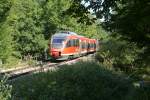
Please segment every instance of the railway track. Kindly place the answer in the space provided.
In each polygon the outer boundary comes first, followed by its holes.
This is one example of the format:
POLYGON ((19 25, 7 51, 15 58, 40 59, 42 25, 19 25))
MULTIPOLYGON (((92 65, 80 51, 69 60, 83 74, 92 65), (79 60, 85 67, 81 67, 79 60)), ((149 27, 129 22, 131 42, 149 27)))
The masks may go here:
POLYGON ((45 62, 44 64, 40 64, 36 66, 31 67, 31 66, 22 67, 17 69, 2 71, 0 72, 0 76, 7 76, 8 78, 8 80, 14 80, 22 76, 23 76, 35 73, 47 71, 51 70, 51 71, 55 70, 61 66, 67 64, 69 65, 77 62, 83 60, 81 61, 86 61, 90 59, 93 59, 93 55, 95 54, 88 54, 90 55, 79 57, 81 58, 76 58, 71 60, 54 63, 55 62, 45 62))
POLYGON ((42 72, 51 70, 55 70, 60 66, 62 65, 75 63, 81 59, 79 58, 77 58, 72 60, 60 62, 56 63, 48 62, 47 63, 32 67, 31 66, 29 67, 30 66, 26 67, 20 68, 12 70, 11 70, 0 72, 0 76, 7 76, 8 78, 8 80, 14 80, 22 76, 23 76, 39 72, 42 72))

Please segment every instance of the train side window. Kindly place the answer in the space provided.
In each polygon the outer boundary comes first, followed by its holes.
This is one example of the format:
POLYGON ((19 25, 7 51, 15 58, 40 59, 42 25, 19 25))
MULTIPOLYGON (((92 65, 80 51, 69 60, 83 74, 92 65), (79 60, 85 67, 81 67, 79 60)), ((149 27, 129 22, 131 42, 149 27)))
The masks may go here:
POLYGON ((90 48, 92 48, 92 43, 90 43, 90 48))
POLYGON ((86 49, 88 49, 88 43, 86 41, 86 49))
POLYGON ((94 42, 93 44, 93 48, 95 48, 94 42))
POLYGON ((79 45, 79 41, 80 40, 76 39, 76 44, 77 48, 79 45))
POLYGON ((75 39, 73 39, 73 46, 75 46, 75 39))
POLYGON ((90 44, 88 42, 87 44, 87 48, 89 49, 90 48, 90 44))
POLYGON ((75 39, 75 46, 78 47, 79 45, 79 40, 77 39, 75 39))
POLYGON ((75 47, 77 47, 77 39, 75 39, 75 47))
POLYGON ((86 42, 84 42, 84 47, 86 50, 86 42))
POLYGON ((74 39, 72 39, 71 42, 71 46, 74 46, 74 39))
POLYGON ((92 43, 92 48, 94 48, 94 43, 92 43))
POLYGON ((77 46, 79 46, 79 39, 77 39, 77 46))
POLYGON ((84 42, 84 50, 86 47, 86 42, 84 42))
POLYGON ((77 44, 77 39, 75 39, 74 42, 75 43, 74 45, 76 48, 77 44))
POLYGON ((94 42, 94 47, 96 50, 96 44, 94 42))
POLYGON ((72 46, 76 46, 76 39, 73 40, 74 45, 72 46))
POLYGON ((66 47, 70 47, 71 46, 71 42, 70 39, 67 43, 66 47))
POLYGON ((85 42, 82 42, 82 49, 85 49, 85 42))
POLYGON ((70 44, 71 42, 71 47, 74 46, 74 40, 69 40, 71 41, 70 44))
POLYGON ((94 48, 94 43, 92 43, 92 48, 94 48))
POLYGON ((72 39, 71 46, 74 46, 74 39, 72 39))
POLYGON ((84 47, 84 45, 82 41, 82 50, 84 47))

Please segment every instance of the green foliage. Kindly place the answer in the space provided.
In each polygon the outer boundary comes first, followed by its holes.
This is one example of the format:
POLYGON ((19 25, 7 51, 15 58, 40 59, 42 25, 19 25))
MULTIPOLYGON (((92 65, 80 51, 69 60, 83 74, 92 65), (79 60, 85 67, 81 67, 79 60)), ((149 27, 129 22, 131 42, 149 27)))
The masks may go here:
POLYGON ((7 78, 5 77, 1 78, 3 77, 0 77, 0 100, 10 100, 11 96, 11 91, 12 87, 5 82, 7 82, 7 78))
POLYGON ((2 64, 3 63, 7 62, 7 59, 11 56, 13 49, 12 41, 13 43, 12 39, 11 35, 13 35, 9 32, 11 32, 11 30, 7 25, 6 26, 4 22, 4 26, 3 24, 0 28, 1 32, 0 30, 0 59, 2 60, 2 64))
POLYGON ((6 64, 5 62, 2 66, 5 70, 6 69, 12 68, 18 64, 19 64, 20 61, 21 60, 13 56, 11 56, 6 60, 6 64))
POLYGON ((70 14, 85 23, 88 22, 89 22, 90 18, 87 19, 89 20, 85 20, 88 16, 89 11, 87 11, 92 9, 93 14, 97 17, 95 18, 103 18, 104 20, 102 24, 104 27, 104 28, 114 32, 114 31, 125 36, 128 40, 137 42, 139 44, 149 45, 150 40, 149 36, 150 30, 149 31, 150 26, 149 22, 150 20, 150 16, 149 12, 150 8, 149 4, 149 0, 110 0, 112 1, 106 0, 73 0, 73 2, 69 9, 68 10, 67 14, 70 14))
POLYGON ((65 13, 66 14, 71 16, 77 18, 77 22, 80 23, 84 23, 86 25, 90 25, 95 22, 96 18, 92 18, 89 16, 90 14, 88 7, 85 7, 81 2, 86 0, 72 0, 72 4, 69 9, 66 10, 65 13))
POLYGON ((150 17, 149 10, 150 12, 149 0, 73 0, 73 2, 71 6, 68 10, 69 11, 68 14, 70 14, 82 21, 81 22, 87 21, 87 22, 91 19, 87 20, 84 20, 84 18, 87 18, 89 12, 87 11, 92 9, 93 14, 95 15, 97 19, 102 18, 103 18, 103 22, 101 23, 100 23, 103 27, 104 28, 111 32, 122 35, 122 40, 124 40, 124 39, 128 41, 133 42, 140 48, 147 48, 141 52, 139 61, 146 64, 146 66, 149 66, 150 64, 149 62, 150 58, 150 34, 150 17))
POLYGON ((9 14, 9 18, 8 20, 12 27, 14 28, 13 33, 14 38, 16 43, 16 50, 21 52, 22 55, 26 55, 27 53, 31 53, 33 56, 35 52, 38 53, 42 51, 45 47, 47 43, 46 42, 42 33, 43 29, 42 24, 40 21, 42 12, 42 10, 39 5, 36 1, 37 0, 28 0, 24 1, 20 0, 14 0, 12 7, 9 14))
POLYGON ((106 100, 137 100, 137 98, 142 98, 142 96, 144 100, 148 100, 148 90, 143 93, 142 93, 144 89, 140 89, 140 88, 136 89, 133 87, 131 79, 127 79, 127 77, 123 75, 117 74, 108 70, 103 68, 102 66, 95 63, 90 63, 92 62, 86 63, 81 63, 81 62, 76 64, 68 66, 67 65, 63 66, 61 66, 58 70, 54 72, 40 73, 30 76, 28 76, 22 79, 17 80, 13 85, 13 96, 14 100, 26 99, 33 100, 85 100, 101 100, 99 99, 106 100), (139 94, 137 96, 137 93, 141 93, 139 94))
POLYGON ((9 0, 1 0, 0 3, 0 23, 4 21, 6 16, 7 16, 7 12, 9 11, 11 3, 9 0))
POLYGON ((118 0, 118 4, 117 6, 118 10, 116 10, 117 14, 112 14, 112 16, 111 21, 115 22, 108 25, 113 28, 111 29, 114 30, 114 29, 118 32, 125 36, 128 40, 137 42, 138 44, 149 45, 150 40, 149 36, 150 30, 149 31, 150 25, 149 23, 150 19, 150 14, 148 13, 150 9, 149 5, 149 1, 147 0, 139 1, 141 0, 123 0, 123 2, 119 2, 118 0))
POLYGON ((132 70, 133 67, 137 67, 139 66, 134 66, 135 62, 138 57, 138 55, 141 51, 142 53, 142 49, 138 48, 136 44, 128 42, 129 41, 121 40, 118 36, 115 38, 112 37, 110 38, 106 41, 105 41, 101 44, 101 48, 100 51, 99 51, 97 56, 99 56, 101 57, 97 59, 104 61, 103 62, 107 65, 108 64, 111 66, 118 67, 126 70, 126 67, 128 72, 128 68, 130 70, 132 70))
POLYGON ((16 57, 14 58, 20 59, 29 54, 32 56, 43 54, 44 51, 47 47, 47 45, 49 41, 50 36, 56 32, 57 30, 66 29, 76 32, 79 34, 84 35, 88 37, 91 37, 96 38, 94 37, 100 38, 99 36, 100 32, 97 32, 98 29, 96 24, 89 26, 81 23, 77 23, 77 19, 67 15, 66 16, 64 12, 71 6, 72 2, 71 0, 48 0, 50 1, 44 0, 25 0, 27 1, 21 0, 10 0, 12 1, 6 0, 1 0, 0 3, 0 26, 1 24, 0 31, 1 29, 0 36, 0 59, 2 60, 4 64, 10 62, 7 60, 11 57, 16 57))
POLYGON ((67 14, 71 15, 79 20, 83 20, 82 21, 80 21, 85 23, 90 21, 90 17, 89 19, 88 17, 89 10, 95 15, 97 19, 101 19, 102 17, 103 21, 99 24, 101 24, 103 28, 112 33, 116 32, 114 33, 117 35, 121 35, 121 38, 109 36, 112 38, 107 40, 107 42, 103 44, 102 49, 96 57, 107 65, 112 66, 116 66, 126 71, 136 69, 137 73, 149 73, 148 67, 150 66, 150 61, 149 63, 150 57, 150 29, 150 23, 149 25, 150 20, 150 16, 149 11, 150 11, 149 0, 73 0, 72 4, 68 10, 67 14), (84 20, 84 18, 88 18, 88 19, 89 20, 84 20))
POLYGON ((28 65, 34 67, 32 66, 36 66, 36 61, 32 59, 30 59, 27 61, 28 65))

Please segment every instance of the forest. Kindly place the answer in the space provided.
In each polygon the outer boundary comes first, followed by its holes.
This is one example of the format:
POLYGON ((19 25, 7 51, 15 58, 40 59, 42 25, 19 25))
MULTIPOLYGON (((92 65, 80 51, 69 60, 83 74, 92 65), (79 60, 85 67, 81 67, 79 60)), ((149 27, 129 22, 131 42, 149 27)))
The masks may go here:
MULTIPOLYGON (((0 59, 3 65, 4 64, 16 64, 18 60, 23 59, 23 57, 29 54, 32 56, 40 55, 44 53, 44 50, 48 48, 48 43, 51 36, 53 34, 59 30, 66 29, 88 37, 95 37, 99 38, 102 37, 98 34, 101 32, 105 33, 105 31, 101 30, 97 24, 98 23, 94 23, 91 25, 86 25, 83 23, 78 23, 76 18, 64 13, 71 6, 72 2, 73 1, 67 0, 48 0, 50 1, 44 0, 25 0, 27 1, 19 0, 1 0, 0 3, 0 55, 0 59)), ((90 14, 88 15, 92 17, 90 14)))
MULTIPOLYGON (((45 52, 47 50, 51 35, 60 30, 67 30, 72 31, 84 36, 91 38, 96 38, 100 40, 100 48, 95 57, 96 61, 102 66, 105 66, 107 69, 112 70, 118 73, 122 73, 133 79, 135 81, 146 82, 150 82, 150 12, 150 0, 0 0, 0 67, 8 68, 18 64, 20 62, 25 59, 26 56, 30 55, 33 57, 41 57, 45 52)), ((149 88, 146 89, 148 90, 147 95, 149 92, 149 88)), ((142 97, 147 96, 146 93, 142 97)), ((148 100, 148 98, 145 97, 145 100, 148 100)), ((117 99, 119 100, 124 100, 126 99, 117 99)), ((86 72, 82 72, 86 75, 86 72)), ((125 82, 120 84, 126 84, 125 82)), ((111 88, 107 91, 111 91, 111 88)), ((101 99, 104 100, 109 100, 107 99, 101 99)), ((86 98, 85 96, 82 100, 86 98)), ((137 100, 142 100, 141 98, 137 100)), ((114 100, 117 100, 115 97, 114 100)), ((117 81, 121 79, 115 80, 117 81)), ((123 94, 117 94, 122 95, 123 94)))

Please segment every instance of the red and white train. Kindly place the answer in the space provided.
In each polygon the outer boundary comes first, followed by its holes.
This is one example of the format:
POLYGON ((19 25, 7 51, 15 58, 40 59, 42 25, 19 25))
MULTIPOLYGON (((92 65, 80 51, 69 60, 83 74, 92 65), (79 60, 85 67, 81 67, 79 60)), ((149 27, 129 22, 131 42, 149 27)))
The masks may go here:
POLYGON ((77 34, 73 32, 66 31, 64 32, 59 32, 54 34, 51 38, 50 44, 49 47, 49 53, 53 59, 60 60, 65 60, 78 57, 85 55, 89 53, 93 53, 96 52, 96 51, 98 47, 98 41, 95 39, 90 39, 83 36, 77 35, 77 34))

